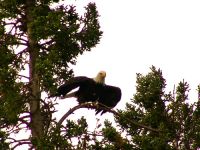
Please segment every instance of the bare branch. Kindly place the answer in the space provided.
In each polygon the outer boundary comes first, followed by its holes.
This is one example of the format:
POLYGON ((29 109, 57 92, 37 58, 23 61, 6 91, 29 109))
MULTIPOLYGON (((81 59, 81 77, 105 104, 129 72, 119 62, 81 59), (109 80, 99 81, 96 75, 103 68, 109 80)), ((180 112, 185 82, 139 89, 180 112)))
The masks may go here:
POLYGON ((26 52, 28 52, 28 48, 26 48, 22 50, 18 53, 15 55, 21 55, 26 52))
POLYGON ((17 43, 15 44, 15 43, 12 45, 16 45, 16 44, 26 46, 28 45, 25 43, 19 42, 17 43))
POLYGON ((32 143, 29 141, 25 141, 21 140, 23 141, 19 141, 16 145, 12 147, 12 150, 13 150, 17 147, 23 145, 27 144, 25 145, 28 145, 32 143))
MULTIPOLYGON (((26 42, 25 43, 22 43, 23 44, 27 46, 27 44, 26 43, 28 43, 28 41, 22 38, 17 37, 16 39, 20 41, 26 42)), ((21 43, 20 44, 21 44, 21 43)))
POLYGON ((29 81, 30 78, 26 76, 18 74, 17 76, 28 79, 29 81))
POLYGON ((30 123, 29 122, 25 120, 25 118, 29 118, 29 116, 24 116, 18 119, 20 120, 18 121, 22 122, 18 125, 25 124, 28 126, 26 127, 30 127, 30 123))
POLYGON ((49 45, 53 43, 54 41, 55 40, 50 40, 41 44, 40 45, 40 46, 49 45))
POLYGON ((63 121, 71 114, 76 110, 82 108, 92 108, 92 107, 91 103, 85 103, 78 105, 72 108, 64 115, 63 116, 59 121, 57 125, 59 127, 60 127, 63 121))
MULTIPOLYGON (((109 112, 114 114, 116 116, 120 117, 120 114, 113 110, 112 110, 108 107, 102 104, 92 103, 84 103, 79 105, 78 105, 72 108, 65 114, 63 116, 58 122, 57 127, 57 129, 60 128, 60 127, 65 119, 76 110, 82 108, 87 108, 98 109, 100 106, 102 110, 105 110, 109 112)), ((140 124, 127 118, 124 119, 128 120, 131 123, 142 128, 144 128, 150 130, 154 132, 160 132, 160 130, 152 128, 148 126, 140 124)))
POLYGON ((6 138, 11 141, 11 144, 21 142, 27 142, 31 140, 29 139, 17 139, 10 137, 6 138))
POLYGON ((6 26, 11 25, 15 25, 17 23, 15 22, 5 22, 4 25, 6 26))

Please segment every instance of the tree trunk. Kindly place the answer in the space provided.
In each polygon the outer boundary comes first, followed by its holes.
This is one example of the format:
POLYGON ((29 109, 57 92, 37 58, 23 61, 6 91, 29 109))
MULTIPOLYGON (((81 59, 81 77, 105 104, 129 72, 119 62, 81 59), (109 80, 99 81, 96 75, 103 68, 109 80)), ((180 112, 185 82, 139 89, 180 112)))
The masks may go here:
POLYGON ((27 29, 28 43, 29 41, 28 49, 30 57, 29 60, 29 73, 30 81, 29 79, 30 85, 30 98, 29 102, 30 106, 31 122, 31 129, 32 137, 37 140, 39 140, 41 136, 42 138, 43 129, 42 118, 40 104, 41 93, 40 90, 39 77, 37 73, 36 66, 36 61, 39 56, 39 50, 36 45, 37 45, 37 42, 32 35, 32 30, 30 26, 30 25, 34 18, 33 19, 31 11, 35 4, 35 0, 26 0, 26 9, 27 29))

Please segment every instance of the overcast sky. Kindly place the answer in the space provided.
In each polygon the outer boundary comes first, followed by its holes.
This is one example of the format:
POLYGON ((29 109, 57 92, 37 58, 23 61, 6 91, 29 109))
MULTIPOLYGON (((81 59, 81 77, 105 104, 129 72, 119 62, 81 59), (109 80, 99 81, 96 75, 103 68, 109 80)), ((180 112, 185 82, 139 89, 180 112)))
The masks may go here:
MULTIPOLYGON (((100 42, 92 51, 85 53, 77 59, 77 65, 74 67, 75 75, 83 75, 94 76, 99 70, 103 70, 107 71, 106 83, 111 84, 118 85, 122 87, 124 98, 130 98, 134 91, 136 73, 147 73, 152 65, 162 69, 164 76, 169 84, 168 88, 173 90, 173 84, 178 82, 183 79, 196 87, 200 82, 200 73, 198 64, 200 45, 200 1, 170 0, 166 1, 154 0, 141 0, 137 1, 133 0, 95 0, 100 16, 100 22, 101 28, 104 33, 100 42), (133 91, 131 93, 127 91, 133 91)), ((89 1, 83 1, 78 0, 74 2, 79 6, 77 9, 83 8, 89 1)))
MULTIPOLYGON (((126 102, 129 102, 135 92, 136 80, 136 73, 140 73, 145 74, 149 72, 149 68, 153 65, 162 70, 164 77, 167 81, 167 91, 172 91, 174 86, 180 81, 185 80, 190 84, 191 91, 190 93, 191 101, 195 101, 197 97, 196 87, 200 82, 199 60, 200 46, 200 1, 196 0, 191 1, 181 0, 168 0, 166 1, 158 0, 95 0, 100 16, 99 21, 100 19, 101 30, 104 32, 100 42, 91 52, 87 52, 78 57, 76 66, 73 66, 75 75, 85 75, 91 77, 95 76, 99 70, 104 70, 107 72, 106 83, 112 85, 119 86, 122 90, 122 99, 115 109, 124 109, 126 102)), ((70 108, 76 105, 78 103, 73 99, 67 99, 61 101, 57 107, 59 111, 60 117, 70 108)), ((95 119, 93 110, 81 109, 71 116, 74 118, 79 118, 83 115, 90 119, 95 119)), ((84 10, 83 8, 90 0, 78 1, 70 1, 77 6, 77 10, 82 14, 84 10)), ((106 117, 112 120, 112 115, 108 113, 102 116, 103 121, 106 117)))

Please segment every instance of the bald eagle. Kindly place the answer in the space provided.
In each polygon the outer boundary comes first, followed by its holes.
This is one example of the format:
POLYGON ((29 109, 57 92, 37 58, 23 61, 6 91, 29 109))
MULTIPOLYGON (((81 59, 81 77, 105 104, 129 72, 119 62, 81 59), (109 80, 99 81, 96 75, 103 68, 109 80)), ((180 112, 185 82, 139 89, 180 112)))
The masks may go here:
MULTIPOLYGON (((87 102, 96 102, 96 101, 106 106, 111 108, 115 107, 120 100, 121 98, 121 89, 118 87, 107 85, 105 83, 106 72, 104 71, 100 71, 95 78, 89 78, 85 76, 80 76, 74 77, 70 79, 64 84, 60 86, 57 90, 57 93, 54 95, 52 96, 61 96, 61 99, 73 97, 76 97, 79 104, 87 102), (76 91, 74 92, 70 92, 75 89, 78 88, 80 88, 76 91)), ((99 108, 96 110, 96 114, 100 113, 100 111, 102 115, 104 113, 107 111, 104 109, 99 108)))

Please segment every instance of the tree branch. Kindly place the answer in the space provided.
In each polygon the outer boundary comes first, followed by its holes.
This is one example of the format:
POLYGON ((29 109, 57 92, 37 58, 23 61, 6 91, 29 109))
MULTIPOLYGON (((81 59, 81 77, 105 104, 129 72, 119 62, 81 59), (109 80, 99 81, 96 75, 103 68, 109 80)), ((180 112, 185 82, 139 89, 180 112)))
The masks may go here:
POLYGON ((20 126, 20 124, 26 124, 28 128, 29 126, 30 128, 30 122, 29 122, 24 119, 28 118, 29 120, 30 116, 29 114, 28 116, 24 116, 19 118, 20 123, 21 122, 18 126, 20 126))
POLYGON ((19 75, 16 75, 22 78, 25 78, 29 80, 30 78, 24 75, 17 74, 19 75))
POLYGON ((25 144, 28 145, 32 143, 30 141, 26 141, 22 140, 21 141, 17 141, 18 143, 16 145, 12 147, 12 150, 13 150, 17 147, 25 144))
POLYGON ((15 55, 21 55, 26 52, 28 52, 28 48, 26 48, 22 50, 15 55))
POLYGON ((16 39, 20 41, 26 42, 21 44, 25 44, 27 46, 28 41, 22 38, 17 37, 16 39))
MULTIPOLYGON (((99 109, 97 108, 102 107, 100 108, 114 114, 116 116, 120 117, 120 114, 113 110, 112 110, 108 107, 102 104, 92 103, 84 103, 79 105, 78 105, 70 109, 67 113, 63 115, 61 119, 58 121, 56 129, 57 128, 58 130, 58 127, 59 129, 65 119, 76 110, 82 108, 86 108, 99 109)), ((148 126, 140 124, 127 118, 124 118, 128 121, 133 124, 142 128, 144 128, 150 130, 154 132, 160 132, 160 130, 152 128, 148 126)))
POLYGON ((56 41, 52 40, 54 39, 50 40, 40 44, 40 46, 49 45, 50 45, 54 42, 56 41))

